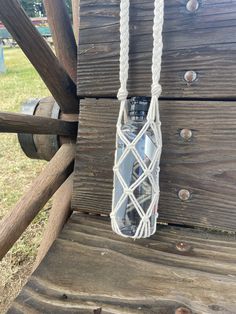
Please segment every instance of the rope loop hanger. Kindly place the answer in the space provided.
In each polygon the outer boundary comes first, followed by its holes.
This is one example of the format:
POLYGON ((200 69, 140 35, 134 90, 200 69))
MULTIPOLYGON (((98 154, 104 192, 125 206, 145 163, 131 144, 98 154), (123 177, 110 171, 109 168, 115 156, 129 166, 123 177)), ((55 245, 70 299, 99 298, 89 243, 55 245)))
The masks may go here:
MULTIPOLYGON (((116 148, 114 167, 114 185, 111 218, 112 230, 121 236, 135 238, 145 238, 151 236, 156 230, 156 222, 158 215, 157 210, 159 199, 159 169, 162 146, 161 124, 159 113, 159 105, 158 100, 162 90, 159 82, 161 70, 161 62, 163 46, 162 39, 162 34, 164 14, 164 0, 154 0, 153 42, 151 100, 145 120, 137 134, 130 139, 127 135, 124 125, 127 119, 128 93, 127 87, 129 67, 129 44, 130 40, 129 31, 129 18, 130 0, 121 0, 120 7, 120 71, 119 75, 120 83, 120 88, 117 96, 120 103, 120 110, 117 123, 116 148), (144 146, 150 162, 146 162, 147 157, 142 155, 141 150, 144 146), (136 221, 136 227, 132 225, 131 221, 136 221)), ((145 104, 141 102, 140 106, 144 108, 145 104)))

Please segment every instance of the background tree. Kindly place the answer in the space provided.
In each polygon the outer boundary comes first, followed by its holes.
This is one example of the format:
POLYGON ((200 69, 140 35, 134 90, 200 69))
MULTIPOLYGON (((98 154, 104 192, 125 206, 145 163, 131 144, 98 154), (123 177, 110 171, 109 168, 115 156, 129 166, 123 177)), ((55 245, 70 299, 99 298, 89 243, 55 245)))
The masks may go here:
POLYGON ((26 12, 29 17, 34 17, 45 16, 45 11, 43 5, 42 0, 20 0, 20 2, 22 6, 26 12))
POLYGON ((65 2, 69 15, 72 21, 72 4, 71 0, 65 0, 65 2))
MULTIPOLYGON (((22 6, 26 12, 29 17, 39 17, 44 16, 46 15, 43 4, 43 0, 20 0, 20 2, 22 6)), ((68 10, 68 12, 71 18, 72 18, 72 9, 71 0, 65 0, 65 3, 68 10)))

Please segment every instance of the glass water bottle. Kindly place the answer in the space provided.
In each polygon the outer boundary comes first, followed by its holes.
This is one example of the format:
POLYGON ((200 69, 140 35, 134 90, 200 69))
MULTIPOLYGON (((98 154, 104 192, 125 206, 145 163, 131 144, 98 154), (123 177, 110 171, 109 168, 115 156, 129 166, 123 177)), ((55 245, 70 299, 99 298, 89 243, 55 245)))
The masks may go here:
MULTIPOLYGON (((139 227, 141 218, 132 201, 132 197, 128 196, 124 197, 122 202, 120 201, 123 194, 123 188, 119 178, 115 175, 114 196, 114 200, 115 206, 119 205, 115 215, 120 230, 123 235, 133 237, 136 233, 138 227, 139 227)), ((128 142, 132 143, 143 128, 146 121, 151 98, 143 97, 133 97, 127 102, 126 115, 121 130, 128 142)), ((147 177, 137 185, 133 191, 133 195, 137 200, 144 212, 146 213, 150 206, 153 199, 154 192, 152 183, 158 180, 159 173, 154 164, 152 175, 147 177)), ((135 183, 143 174, 143 169, 132 151, 130 151, 119 165, 119 172, 128 188, 132 188, 135 183)), ((135 146, 137 152, 148 170, 152 161, 157 148, 153 130, 150 126, 142 135, 140 139, 135 146)), ((126 145, 119 137, 118 141, 117 152, 117 164, 125 151, 126 145)), ((150 220, 151 235, 155 227, 157 211, 157 204, 154 205, 150 220)))

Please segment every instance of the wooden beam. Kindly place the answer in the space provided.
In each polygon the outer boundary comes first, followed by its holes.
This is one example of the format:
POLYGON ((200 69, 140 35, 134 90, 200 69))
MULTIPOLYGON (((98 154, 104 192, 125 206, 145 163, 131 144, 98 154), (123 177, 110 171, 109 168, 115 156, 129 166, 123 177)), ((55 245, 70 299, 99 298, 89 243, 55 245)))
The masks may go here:
POLYGON ((14 113, 4 112, 0 112, 0 132, 17 133, 41 134, 55 134, 63 136, 68 136, 72 137, 76 135, 78 126, 78 122, 72 122, 55 119, 37 116, 33 116, 25 114, 14 113))
POLYGON ((39 212, 66 179, 72 170, 72 164, 75 152, 75 145, 68 144, 64 144, 31 185, 28 190, 12 209, 0 222, 0 261, 25 230, 39 212))
POLYGON ((76 96, 76 86, 69 76, 63 68, 46 42, 33 25, 17 0, 0 0, 0 19, 12 35, 36 69, 47 86, 63 112, 68 113, 77 113, 79 110, 79 102, 76 96))
POLYGON ((50 211, 49 219, 45 230, 43 236, 38 252, 36 260, 34 266, 34 270, 36 269, 43 259, 47 253, 53 243, 61 231, 65 223, 72 212, 71 209, 71 200, 73 185, 73 172, 68 178, 61 186, 58 190, 53 197, 53 202, 52 207, 50 211))
POLYGON ((75 39, 78 45, 79 39, 79 23, 80 17, 79 19, 80 15, 79 13, 80 11, 80 0, 72 0, 72 6, 73 22, 73 27, 75 39))
POLYGON ((50 28, 52 32, 53 41, 56 53, 57 56, 61 64, 70 76, 72 80, 76 83, 76 79, 77 73, 76 75, 77 59, 77 48, 75 38, 72 27, 71 23, 70 18, 67 11, 64 0, 43 0, 50 28))

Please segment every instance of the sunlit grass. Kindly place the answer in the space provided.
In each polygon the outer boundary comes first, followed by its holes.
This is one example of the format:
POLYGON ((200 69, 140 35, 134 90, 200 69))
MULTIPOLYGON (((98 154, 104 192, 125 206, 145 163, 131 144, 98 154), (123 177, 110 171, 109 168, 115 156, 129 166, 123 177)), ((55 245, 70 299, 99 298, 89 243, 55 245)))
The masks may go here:
MULTIPOLYGON (((25 156, 21 149, 15 134, 0 134, 0 219, 6 214, 22 195, 29 185, 32 179, 37 176, 44 164, 44 161, 31 160, 25 156)), ((4 313, 7 307, 20 289, 30 271, 40 241, 43 228, 48 215, 47 209, 44 209, 18 241, 0 264, 0 313, 4 313)), ((22 102, 30 98, 48 96, 49 92, 37 73, 19 48, 9 48, 4 50, 5 60, 7 71, 5 74, 0 74, 0 111, 20 112, 22 102)))

